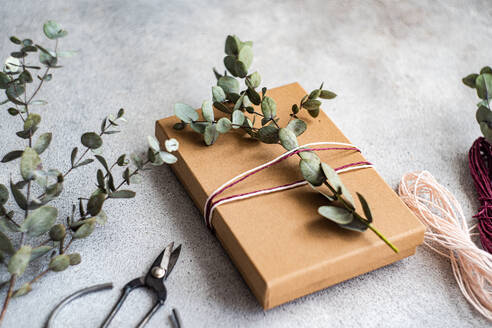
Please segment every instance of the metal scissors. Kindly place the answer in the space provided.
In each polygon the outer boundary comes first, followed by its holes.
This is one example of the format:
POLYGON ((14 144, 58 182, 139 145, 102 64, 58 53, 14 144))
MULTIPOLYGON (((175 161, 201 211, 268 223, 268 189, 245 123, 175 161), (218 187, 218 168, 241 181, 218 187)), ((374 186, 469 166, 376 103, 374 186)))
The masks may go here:
POLYGON ((138 288, 144 287, 154 292, 157 297, 156 303, 136 327, 140 328, 145 326, 151 318, 165 302, 167 297, 167 291, 164 282, 172 271, 180 254, 181 249, 181 245, 174 249, 174 242, 171 242, 160 254, 155 260, 147 274, 143 277, 137 278, 127 283, 123 288, 120 298, 113 308, 111 312, 100 327, 103 328, 107 328, 119 310, 130 293, 132 291, 138 288))

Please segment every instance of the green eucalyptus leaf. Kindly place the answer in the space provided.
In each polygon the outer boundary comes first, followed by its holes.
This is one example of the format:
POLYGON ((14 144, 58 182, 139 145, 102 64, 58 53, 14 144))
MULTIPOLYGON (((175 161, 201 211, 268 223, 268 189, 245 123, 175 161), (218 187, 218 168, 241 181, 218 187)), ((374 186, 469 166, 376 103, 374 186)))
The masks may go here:
POLYGON ((7 89, 8 86, 11 81, 12 81, 11 77, 7 74, 3 72, 0 72, 0 89, 7 89))
POLYGON ((159 154, 159 156, 164 163, 169 164, 173 164, 177 162, 177 157, 173 155, 168 152, 164 151, 160 151, 159 154))
POLYGON ((81 263, 81 257, 79 253, 73 253, 68 255, 69 257, 69 262, 71 266, 77 265, 81 263))
POLYGON ((321 102, 317 100, 313 99, 310 99, 308 100, 302 104, 302 107, 306 108, 308 111, 313 110, 319 109, 321 102))
POLYGON ((14 254, 15 250, 8 236, 4 234, 4 233, 0 231, 0 251, 1 251, 10 255, 14 254))
POLYGON ((136 167, 139 169, 143 168, 143 161, 140 157, 140 156, 134 153, 133 152, 130 156, 131 159, 136 167))
POLYGON ((462 82, 466 85, 471 88, 475 88, 476 86, 476 82, 475 84, 476 78, 477 78, 479 74, 477 74, 473 73, 475 74, 470 74, 462 79, 462 82))
POLYGON ((204 101, 202 104, 202 114, 205 120, 209 122, 213 122, 214 120, 214 113, 211 102, 209 101, 204 101))
POLYGON ((245 117, 242 111, 238 110, 235 110, 232 114, 232 122, 233 126, 231 126, 235 129, 239 128, 243 124, 245 117))
POLYGON ((492 97, 492 74, 490 73, 483 73, 485 74, 480 74, 476 79, 476 88, 478 97, 482 99, 491 99, 492 97))
POLYGON ((56 220, 59 211, 55 208, 50 206, 43 206, 29 213, 27 217, 21 225, 21 230, 27 232, 28 235, 33 237, 38 236, 47 232, 54 224, 56 220))
POLYGON ((308 110, 308 114, 309 113, 311 117, 315 118, 319 115, 320 109, 319 108, 312 110, 308 110))
POLYGON ((318 213, 324 217, 336 223, 341 225, 345 225, 348 224, 354 220, 353 214, 344 208, 342 208, 334 206, 322 206, 318 208, 318 213))
POLYGON ((24 180, 27 181, 33 178, 35 171, 41 169, 41 160, 38 154, 33 148, 27 147, 23 153, 21 159, 20 164, 20 168, 21 174, 24 180))
POLYGON ((24 131, 33 130, 33 128, 37 127, 41 121, 41 116, 37 114, 32 113, 30 114, 29 114, 24 123, 24 131))
POLYGON ((278 133, 279 134, 279 138, 282 145, 286 150, 291 150, 299 146, 298 143, 295 133, 291 130, 286 128, 281 128, 278 133))
POLYGON ((88 202, 87 205, 87 209, 90 214, 90 215, 95 216, 101 211, 103 205, 106 198, 106 194, 104 193, 95 193, 90 197, 88 202))
POLYGON ((179 141, 174 138, 170 138, 165 141, 165 149, 169 152, 173 152, 178 150, 179 148, 179 141))
POLYGON ((488 73, 492 73, 492 68, 488 66, 483 67, 480 71, 480 74, 488 73))
POLYGON ((21 157, 23 153, 23 151, 21 150, 16 150, 8 153, 3 157, 1 161, 2 163, 6 163, 10 161, 14 160, 21 157))
POLYGON ((362 222, 358 219, 354 218, 350 223, 344 225, 340 225, 342 228, 350 230, 359 232, 363 232, 367 230, 368 228, 368 226, 366 224, 362 222))
POLYGON ((357 192, 357 195, 362 206, 364 214, 369 223, 372 223, 373 219, 372 214, 370 210, 370 208, 366 200, 361 194, 357 192))
POLYGON ((9 262, 8 265, 8 272, 13 275, 20 276, 23 274, 29 263, 31 255, 31 247, 26 245, 24 245, 11 257, 9 262))
POLYGON ((97 149, 101 147, 103 143, 102 139, 97 133, 93 132, 86 132, 88 133, 84 133, 81 137, 81 143, 86 147, 90 149, 97 149))
POLYGON ((217 130, 215 125, 209 125, 205 128, 204 135, 204 141, 207 146, 214 144, 217 139, 219 134, 217 130))
POLYGON ((30 102, 30 105, 47 105, 48 103, 47 101, 43 100, 34 100, 30 102))
POLYGON ((235 55, 238 53, 240 45, 240 40, 235 36, 228 35, 226 39, 225 46, 225 53, 229 55, 235 55))
POLYGON ((134 198, 136 194, 134 191, 128 190, 119 190, 109 194, 109 198, 134 198))
POLYGON ((302 159, 300 162, 300 169, 304 179, 314 186, 320 186, 323 182, 325 178, 321 169, 320 161, 315 158, 309 159, 302 159))
POLYGON ((492 143, 492 129, 489 124, 488 122, 480 122, 480 129, 483 135, 488 142, 489 140, 489 143, 492 143))
POLYGON ((6 186, 2 184, 0 184, 0 205, 4 205, 8 200, 9 198, 9 194, 8 190, 6 186))
POLYGON ((197 112, 190 106, 186 104, 182 103, 176 103, 174 106, 174 112, 176 116, 184 122, 186 123, 190 123, 199 119, 199 116, 197 112))
POLYGON ((93 162, 95 160, 91 159, 87 159, 83 160, 84 161, 78 163, 74 168, 76 168, 87 165, 93 162))
POLYGON ((339 176, 334 169, 329 166, 329 165, 325 163, 321 163, 321 167, 324 175, 328 181, 328 182, 337 192, 340 190, 342 194, 345 199, 352 207, 353 208, 355 208, 355 204, 352 196, 350 192, 342 182, 339 176))
POLYGON ((238 74, 236 70, 236 64, 237 60, 235 56, 229 55, 225 57, 223 61, 226 68, 233 76, 238 76, 238 74))
POLYGON ((321 91, 320 89, 316 89, 314 90, 309 94, 308 98, 311 99, 315 99, 319 97, 320 97, 321 91))
POLYGON ((258 139, 263 142, 269 144, 275 144, 279 142, 279 129, 272 125, 268 125, 270 126, 265 126, 259 129, 258 132, 258 139))
POLYGON ((45 23, 44 22, 43 28, 44 34, 50 39, 55 39, 63 37, 67 35, 67 31, 63 30, 63 29, 60 24, 57 23, 51 20, 50 20, 45 23))
POLYGON ((250 86, 246 92, 246 93, 250 101, 255 105, 260 105, 261 103, 261 99, 260 95, 252 88, 250 86))
MULTIPOLYGON (((153 136, 147 136, 148 143, 151 149, 157 152, 160 151, 160 145, 158 140, 153 136)), ((108 170, 107 168, 107 164, 106 167, 107 171, 108 170)))
POLYGON ((224 133, 228 132, 231 129, 232 125, 231 121, 227 118, 225 117, 223 117, 218 120, 216 128, 218 132, 223 134, 224 133))
POLYGON ((64 239, 66 234, 66 230, 64 225, 62 224, 57 224, 53 226, 52 226, 49 232, 50 238, 55 241, 60 241, 64 239))
POLYGON ((220 103, 226 100, 226 96, 224 91, 221 87, 217 86, 212 86, 213 103, 214 102, 220 102, 220 103))
POLYGON ((238 81, 234 78, 229 76, 223 76, 218 80, 218 84, 217 85, 221 87, 224 91, 227 94, 234 93, 239 94, 239 90, 240 86, 238 81))
POLYGON ((476 114, 476 119, 478 123, 485 122, 487 122, 492 123, 492 111, 488 108, 485 106, 481 106, 477 109, 476 114))
POLYGON ((261 109, 265 119, 271 119, 275 117, 276 115, 277 106, 275 101, 271 98, 267 96, 265 97, 264 97, 261 103, 261 109))
POLYGON ((27 201, 24 195, 15 185, 11 179, 10 183, 10 186, 13 197, 17 204, 22 210, 26 210, 28 206, 27 201))
POLYGON ((203 134, 205 133, 205 130, 207 126, 211 125, 211 123, 207 122, 192 122, 191 121, 190 126, 194 131, 198 133, 203 134))
POLYGON ((29 293, 32 289, 30 283, 25 283, 17 290, 13 293, 12 297, 14 298, 23 296, 29 293))
POLYGON ((238 60, 243 63, 244 63, 246 70, 251 66, 253 59, 253 54, 252 47, 248 46, 242 46, 240 50, 238 56, 238 60))
POLYGON ((51 142, 52 138, 52 133, 50 132, 40 135, 39 137, 35 143, 33 147, 33 148, 38 154, 42 154, 49 146, 51 142))
POLYGON ((44 245, 45 246, 40 246, 32 249, 31 254, 30 261, 32 261, 44 255, 54 248, 52 246, 44 245))
POLYGON ((19 81, 21 81, 23 83, 29 83, 33 82, 33 80, 31 75, 28 70, 24 70, 19 76, 19 81))
POLYGON ((95 217, 96 220, 95 220, 99 225, 103 225, 106 224, 107 220, 107 216, 105 212, 102 209, 95 217))
POLYGON ((49 67, 53 67, 56 66, 57 62, 58 58, 57 60, 56 54, 43 48, 43 50, 38 44, 37 48, 41 50, 39 53, 39 61, 43 64, 49 67))
POLYGON ((75 232, 72 236, 76 239, 82 239, 88 237, 94 231, 96 224, 96 222, 94 221, 88 221, 80 226, 75 232))
POLYGON ((49 264, 49 269, 55 272, 59 272, 63 271, 68 268, 70 264, 70 260, 69 256, 65 254, 61 254, 56 256, 52 258, 49 264))
POLYGON ((286 128, 290 130, 297 136, 301 135, 307 128, 307 124, 303 121, 299 119, 292 119, 288 124, 286 128))
POLYGON ((332 99, 336 97, 337 95, 334 93, 330 91, 326 90, 321 90, 319 97, 323 99, 332 99))
POLYGON ((213 105, 216 109, 225 113, 230 114, 232 113, 232 110, 230 109, 225 105, 219 102, 214 102, 213 105))
POLYGON ((178 130, 182 130, 186 127, 186 123, 182 122, 177 122, 179 123, 175 123, 173 126, 173 129, 178 130))
POLYGON ((236 72, 235 76, 242 78, 246 77, 248 72, 246 64, 241 61, 237 60, 236 62, 235 60, 235 72, 236 72))
POLYGON ((246 78, 245 82, 248 87, 254 89, 255 89, 260 86, 261 82, 261 76, 258 72, 254 72, 246 78))
POLYGON ((14 101, 13 100, 24 94, 25 90, 24 86, 14 83, 10 83, 12 84, 9 84, 6 90, 6 94, 9 99, 10 100, 17 104, 21 105, 25 104, 23 102, 19 101, 16 102, 14 101))
POLYGON ((14 36, 12 36, 11 35, 10 40, 12 43, 20 45, 21 44, 21 40, 14 36))

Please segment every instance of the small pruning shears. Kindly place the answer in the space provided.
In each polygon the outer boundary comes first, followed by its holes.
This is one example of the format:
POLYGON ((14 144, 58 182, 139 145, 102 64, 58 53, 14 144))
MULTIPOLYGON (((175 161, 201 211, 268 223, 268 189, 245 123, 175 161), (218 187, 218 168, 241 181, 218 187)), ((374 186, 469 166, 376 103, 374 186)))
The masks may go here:
MULTIPOLYGON (((165 302, 167 297, 167 291, 164 282, 172 271, 179 257, 181 249, 181 245, 175 248, 172 241, 159 255, 155 260, 147 274, 143 277, 136 278, 127 283, 123 288, 120 298, 102 324, 100 328, 107 328, 119 310, 130 293, 134 290, 138 288, 144 287, 152 291, 157 297, 155 304, 140 322, 137 327, 140 328, 145 326, 153 316, 165 302)), ((46 327, 49 328, 53 326, 53 322, 56 316, 64 306, 73 300, 88 293, 112 288, 113 284, 109 283, 86 288, 71 295, 62 301, 53 311, 48 320, 46 327)), ((174 308, 171 317, 175 327, 181 328, 182 324, 177 311, 174 308)))

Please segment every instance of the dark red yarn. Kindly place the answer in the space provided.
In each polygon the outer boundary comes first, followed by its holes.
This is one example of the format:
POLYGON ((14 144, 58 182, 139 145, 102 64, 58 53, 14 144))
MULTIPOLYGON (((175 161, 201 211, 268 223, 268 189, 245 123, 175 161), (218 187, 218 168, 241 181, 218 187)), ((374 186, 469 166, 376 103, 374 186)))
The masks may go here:
POLYGON ((474 217, 478 219, 478 227, 481 243, 483 248, 490 253, 492 253, 492 147, 490 143, 482 137, 476 139, 469 152, 469 162, 470 172, 474 181, 481 205, 477 213, 474 217))

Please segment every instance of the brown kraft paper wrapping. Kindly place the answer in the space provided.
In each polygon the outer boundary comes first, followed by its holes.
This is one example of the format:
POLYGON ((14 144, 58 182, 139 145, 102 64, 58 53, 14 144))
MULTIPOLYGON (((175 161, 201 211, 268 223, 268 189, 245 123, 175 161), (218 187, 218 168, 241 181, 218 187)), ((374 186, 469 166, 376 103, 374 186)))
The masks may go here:
MULTIPOLYGON (((416 246, 422 243, 425 228, 372 167, 340 174, 341 179, 355 197, 356 191, 364 195, 370 205, 375 225, 401 252, 395 253, 370 230, 360 233, 342 229, 317 213, 317 207, 327 204, 325 198, 307 186, 237 201, 218 206, 213 215, 212 220, 216 235, 263 308, 268 309, 394 262, 414 254, 416 246)), ((188 127, 180 132, 171 127, 180 120, 174 116, 157 121, 156 135, 161 144, 168 138, 175 138, 179 140, 178 162, 171 167, 201 212, 207 197, 226 181, 239 174, 266 162, 286 151, 279 145, 263 144, 236 130, 220 136, 213 146, 205 146, 201 136, 188 127)), ((294 156, 249 178, 223 193, 218 198, 289 183, 301 179, 298 156, 294 156)), ((329 141, 351 143, 322 110, 317 118, 312 118, 303 109, 298 116, 309 125, 305 133, 298 137, 300 145, 312 142, 329 141)), ((275 99, 281 127, 288 121, 291 106, 299 101, 307 92, 297 83, 269 90, 268 95, 275 99)), ((319 158, 333 167, 365 160, 361 153, 353 151, 318 151, 319 158)), ((357 209, 361 209, 360 203, 356 199, 357 209)))

